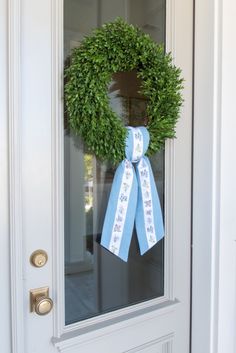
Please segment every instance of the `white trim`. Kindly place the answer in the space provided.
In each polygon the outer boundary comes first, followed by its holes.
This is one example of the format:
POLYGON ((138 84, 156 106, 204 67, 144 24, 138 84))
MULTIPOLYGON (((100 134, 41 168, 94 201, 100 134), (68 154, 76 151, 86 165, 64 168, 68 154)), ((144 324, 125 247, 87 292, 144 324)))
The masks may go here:
POLYGON ((165 173, 165 235, 164 258, 164 292, 167 298, 173 301, 175 297, 174 293, 173 278, 173 258, 174 236, 173 238, 174 230, 174 208, 170 206, 174 204, 174 175, 175 156, 174 149, 174 141, 167 141, 165 145, 165 172, 167 169, 170 173, 165 173))
POLYGON ((22 243, 22 216, 21 212, 22 208, 21 193, 21 93, 21 76, 20 69, 21 63, 20 59, 21 51, 21 0, 9 0, 8 5, 9 37, 9 66, 8 70, 9 84, 9 100, 8 104, 9 108, 9 163, 10 195, 9 199, 10 205, 10 245, 11 267, 11 310, 12 332, 12 353, 25 353, 24 345, 23 306, 23 275, 22 258, 23 254, 22 243))
POLYGON ((220 141, 221 129, 221 38, 222 26, 221 19, 222 15, 221 0, 206 1, 202 0, 195 0, 195 55, 194 114, 194 140, 193 189, 193 240, 192 305, 192 353, 205 352, 214 353, 218 352, 217 342, 218 328, 218 283, 219 261, 219 236, 220 228, 219 224, 220 204, 220 153, 221 145, 220 141))
MULTIPOLYGON (((175 155, 174 140, 168 140, 165 144, 165 190, 164 192, 165 198, 165 235, 164 272, 165 270, 164 279, 164 284, 165 288, 164 291, 170 300, 174 300, 174 296, 173 273, 174 269, 173 268, 174 260, 173 262, 174 234, 174 208, 171 206, 175 204, 174 199, 175 192, 174 188, 175 170, 175 155), (168 169, 169 173, 166 173, 168 169)), ((166 51, 172 53, 174 59, 176 54, 175 51, 175 1, 171 0, 166 0, 166 35, 165 39, 166 43, 166 51)))
POLYGON ((1 311, 0 328, 1 326, 1 352, 11 352, 11 306, 10 283, 10 266, 9 221, 9 167, 8 163, 9 155, 8 149, 9 145, 8 126, 9 128, 8 109, 9 111, 8 102, 8 4, 6 0, 2 0, 0 3, 0 73, 1 80, 0 87, 0 193, 1 197, 0 210, 0 247, 1 251, 0 264, 0 280, 2 289, 0 293, 1 311))
POLYGON ((62 334, 64 334, 78 330, 88 329, 90 326, 92 331, 94 327, 98 327, 99 324, 104 326, 104 322, 108 321, 107 322, 108 326, 112 320, 120 321, 128 319, 132 317, 136 314, 141 315, 147 311, 151 312, 157 308, 161 308, 168 307, 177 303, 177 300, 169 300, 165 297, 159 297, 161 298, 154 299, 144 302, 137 304, 131 305, 121 309, 114 310, 108 313, 99 315, 88 319, 83 321, 77 322, 64 327, 62 334))
MULTIPOLYGON (((63 149, 64 145, 63 141, 64 137, 63 130, 63 104, 61 98, 63 94, 62 90, 63 84, 63 0, 52 0, 52 102, 52 199, 53 217, 52 221, 53 227, 53 285, 54 291, 53 296, 55 301, 54 318, 54 337, 60 338, 64 334, 80 328, 88 327, 105 320, 115 317, 123 319, 125 315, 130 315, 135 311, 144 310, 155 306, 164 303, 168 304, 169 300, 174 300, 173 285, 173 247, 174 221, 172 207, 174 203, 174 196, 175 192, 173 180, 174 180, 174 167, 175 163, 174 142, 169 140, 166 144, 165 155, 165 164, 168 169, 168 173, 165 173, 165 196, 166 224, 165 226, 167 234, 165 241, 164 254, 165 263, 164 296, 159 298, 106 314, 67 326, 65 326, 64 289, 64 202, 64 162, 63 149), (60 292, 60 296, 56 295, 60 292)), ((174 35, 175 27, 175 0, 166 0, 166 44, 167 50, 172 52, 175 57, 175 39, 174 35)))
POLYGON ((213 91, 214 100, 213 113, 213 140, 212 163, 213 168, 212 183, 212 218, 214 221, 212 225, 212 258, 211 267, 212 271, 211 292, 211 314, 210 337, 210 353, 214 353, 218 352, 218 344, 217 340, 218 334, 218 294, 219 272, 219 261, 218 263, 219 254, 220 218, 220 172, 221 136, 221 98, 222 70, 221 66, 222 52, 222 25, 221 21, 222 7, 221 0, 215 0, 214 36, 214 63, 213 68, 214 68, 213 91))
POLYGON ((148 348, 153 347, 154 349, 157 348, 152 346, 157 346, 157 344, 162 343, 162 353, 171 353, 172 351, 172 344, 174 337, 174 333, 173 333, 166 335, 154 340, 148 342, 140 346, 136 347, 133 349, 127 351, 124 353, 131 353, 142 352, 148 348))
POLYGON ((65 321, 64 274, 64 192, 64 157, 63 153, 64 149, 64 145, 63 112, 64 112, 62 99, 63 95, 63 75, 64 71, 63 38, 63 0, 52 0, 51 22, 52 26, 51 32, 52 34, 52 86, 51 90, 52 112, 52 235, 53 243, 52 247, 53 251, 52 255, 53 261, 53 283, 55 306, 53 313, 54 331, 54 336, 59 338, 63 330, 65 321))
MULTIPOLYGON (((177 302, 169 302, 167 305, 161 306, 152 311, 148 311, 140 315, 136 315, 136 313, 128 319, 124 321, 117 321, 115 317, 109 325, 105 325, 98 327, 91 331, 91 330, 76 330, 66 333, 59 339, 55 338, 53 340, 54 345, 61 353, 68 349, 76 349, 76 351, 80 351, 82 345, 88 343, 96 342, 105 336, 109 337, 108 336, 120 330, 128 330, 129 327, 133 327, 134 325, 138 325, 146 320, 158 317, 163 317, 171 313, 175 314, 174 313, 181 304, 177 302)), ((158 337, 161 341, 163 337, 158 337)), ((173 337, 173 333, 169 334, 173 337)))
POLYGON ((236 148, 236 141, 235 137, 236 125, 235 84, 236 80, 236 47, 234 37, 236 30, 236 23, 235 19, 236 9, 236 3, 229 0, 220 0, 220 6, 219 13, 222 25, 219 39, 221 47, 221 62, 218 63, 221 68, 221 93, 221 108, 220 151, 220 169, 219 208, 219 255, 216 260, 218 265, 218 296, 217 300, 218 312, 218 336, 217 334, 218 353, 224 353, 226 348, 228 353, 235 353, 236 345, 235 329, 236 325, 236 233, 235 231, 236 227, 235 206, 236 202, 236 156, 235 152, 236 148))

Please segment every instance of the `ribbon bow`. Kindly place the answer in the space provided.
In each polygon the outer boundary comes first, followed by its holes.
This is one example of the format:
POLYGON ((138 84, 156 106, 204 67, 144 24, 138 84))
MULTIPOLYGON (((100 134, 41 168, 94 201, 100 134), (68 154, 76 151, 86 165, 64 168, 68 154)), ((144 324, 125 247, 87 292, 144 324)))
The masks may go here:
POLYGON ((116 171, 114 178, 104 221, 101 239, 101 245, 126 262, 128 258, 128 255, 134 224, 135 223, 140 250, 141 256, 157 243, 164 235, 164 231, 162 215, 159 199, 149 159, 144 156, 148 148, 150 139, 148 131, 145 127, 128 127, 128 132, 125 151, 126 159, 121 162, 116 171))

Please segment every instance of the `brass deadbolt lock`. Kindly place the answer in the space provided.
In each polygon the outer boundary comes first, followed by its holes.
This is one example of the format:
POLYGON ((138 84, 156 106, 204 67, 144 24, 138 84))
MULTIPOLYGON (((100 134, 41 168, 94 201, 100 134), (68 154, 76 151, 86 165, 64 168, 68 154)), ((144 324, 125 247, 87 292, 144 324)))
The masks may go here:
POLYGON ((53 306, 53 302, 51 298, 49 296, 49 288, 47 287, 41 287, 43 288, 39 288, 30 290, 30 311, 33 312, 37 313, 37 314, 42 316, 47 314, 52 310, 53 306))
POLYGON ((42 267, 46 264, 48 259, 48 255, 47 255, 46 251, 40 249, 33 252, 30 257, 30 263, 35 267, 42 267))

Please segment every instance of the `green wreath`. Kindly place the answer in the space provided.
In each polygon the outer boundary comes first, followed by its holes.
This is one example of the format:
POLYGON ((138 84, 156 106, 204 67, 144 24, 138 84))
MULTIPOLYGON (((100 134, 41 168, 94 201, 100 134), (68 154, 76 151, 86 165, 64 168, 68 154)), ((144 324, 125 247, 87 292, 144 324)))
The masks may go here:
POLYGON ((73 50, 69 66, 65 71, 66 82, 65 87, 65 104, 69 127, 73 132, 82 136, 88 147, 98 158, 119 162, 124 158, 125 144, 125 139, 127 131, 120 118, 109 106, 108 87, 114 73, 137 69, 137 76, 142 80, 141 93, 148 99, 147 110, 148 122, 147 127, 150 134, 150 142, 148 155, 152 155, 163 147, 165 139, 175 137, 175 128, 182 103, 181 91, 183 87, 183 81, 181 77, 181 70, 173 65, 171 54, 166 54, 162 45, 157 45, 148 35, 143 33, 140 29, 128 24, 119 18, 114 22, 105 24, 102 28, 94 30, 92 35, 85 38, 79 47, 73 50))

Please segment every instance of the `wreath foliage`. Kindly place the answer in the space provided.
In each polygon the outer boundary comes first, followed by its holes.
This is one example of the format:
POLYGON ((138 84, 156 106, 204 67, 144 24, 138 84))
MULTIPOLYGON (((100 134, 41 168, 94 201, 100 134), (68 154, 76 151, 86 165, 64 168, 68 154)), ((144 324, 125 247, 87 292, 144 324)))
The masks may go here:
POLYGON ((125 139, 127 131, 120 118, 111 108, 109 104, 108 87, 114 73, 137 70, 137 75, 141 80, 141 93, 148 99, 147 110, 148 123, 147 127, 150 134, 150 142, 148 155, 152 155, 163 147, 165 139, 175 137, 175 128, 179 115, 182 99, 181 93, 183 86, 183 80, 181 76, 181 70, 173 65, 171 54, 165 52, 163 46, 155 43, 148 35, 143 33, 140 29, 129 24, 119 18, 114 22, 105 24, 99 29, 94 30, 92 35, 85 38, 79 47, 73 50, 69 67, 65 71, 66 82, 65 87, 65 104, 69 127, 73 132, 82 136, 90 150, 94 152, 99 158, 119 162, 124 158, 125 144, 125 139))

